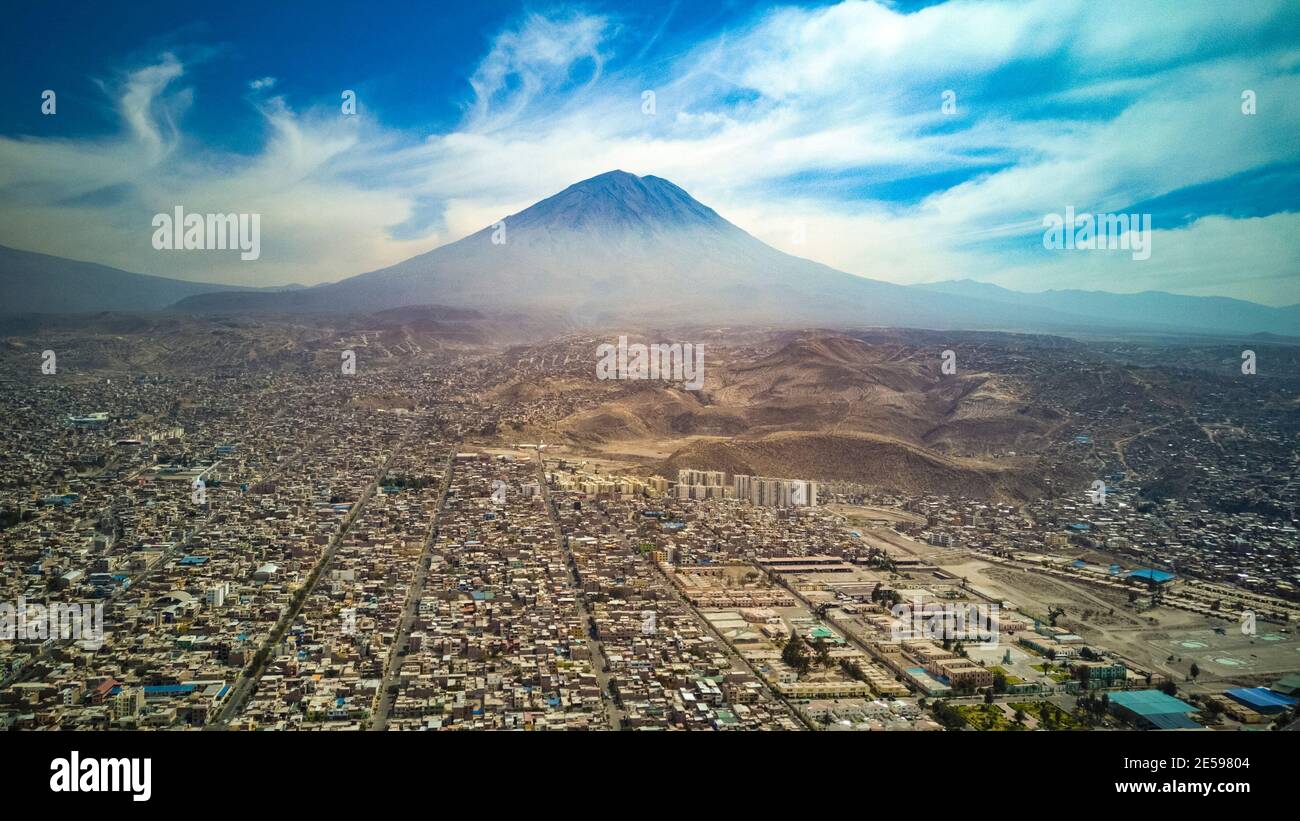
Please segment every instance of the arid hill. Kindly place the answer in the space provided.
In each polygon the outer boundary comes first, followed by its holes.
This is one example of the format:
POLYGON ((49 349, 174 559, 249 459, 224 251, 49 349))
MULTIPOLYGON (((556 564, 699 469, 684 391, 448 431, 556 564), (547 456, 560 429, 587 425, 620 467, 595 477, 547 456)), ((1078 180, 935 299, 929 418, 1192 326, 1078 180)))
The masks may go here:
POLYGON ((961 370, 955 375, 941 374, 939 352, 902 344, 872 345, 848 336, 821 334, 797 338, 773 352, 751 360, 706 361, 705 390, 696 393, 657 383, 625 382, 601 404, 562 421, 560 431, 577 442, 598 443, 647 437, 760 435, 788 431, 843 434, 873 434, 919 446, 960 453, 995 453, 1029 444, 1053 426, 1052 414, 1033 406, 1025 388, 1006 375, 961 370))

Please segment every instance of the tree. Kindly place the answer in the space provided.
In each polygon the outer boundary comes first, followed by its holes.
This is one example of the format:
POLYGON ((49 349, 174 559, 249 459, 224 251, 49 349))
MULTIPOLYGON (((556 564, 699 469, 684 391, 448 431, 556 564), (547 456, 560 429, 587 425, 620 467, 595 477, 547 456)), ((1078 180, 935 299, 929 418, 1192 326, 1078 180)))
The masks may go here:
POLYGON ((830 655, 830 644, 824 638, 818 638, 815 643, 814 648, 819 665, 823 667, 828 667, 832 666, 833 662, 830 655))
POLYGON ((1026 718, 1026 714, 1023 709, 1016 709, 1014 716, 1014 721, 1017 726, 1022 726, 1024 723, 1026 718))
POLYGON ((806 672, 809 666, 809 653, 806 644, 796 631, 791 634, 782 651, 782 660, 793 669, 801 673, 806 672))
POLYGON ((1200 668, 1194 661, 1190 668, 1190 676, 1193 681, 1198 677, 1200 673, 1200 668))
POLYGON ((946 701, 940 700, 934 703, 932 712, 936 720, 948 730, 953 730, 958 729, 965 725, 966 721, 957 710, 948 705, 946 701))
POLYGON ((1091 716, 1095 714, 1096 708, 1096 698, 1090 693, 1079 698, 1076 703, 1077 709, 1087 716, 1091 716))

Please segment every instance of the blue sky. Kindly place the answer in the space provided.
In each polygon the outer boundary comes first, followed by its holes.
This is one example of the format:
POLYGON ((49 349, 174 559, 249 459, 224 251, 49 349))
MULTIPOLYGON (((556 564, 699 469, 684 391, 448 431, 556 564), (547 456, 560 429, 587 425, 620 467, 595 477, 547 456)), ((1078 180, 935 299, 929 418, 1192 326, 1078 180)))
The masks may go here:
POLYGON ((331 281, 396 262, 472 232, 576 181, 613 168, 667 177, 754 235, 780 248, 864 276, 905 283, 969 277, 1023 290, 1070 288, 1227 295, 1270 304, 1300 303, 1300 5, 1293 2, 1016 2, 750 4, 689 1, 676 3, 242 3, 28 4, 10 11, 0 39, 0 92, 9 103, 0 114, 0 243, 159 275, 258 285, 331 281), (262 258, 248 263, 228 254, 164 254, 151 249, 151 216, 180 204, 190 211, 262 213, 262 258), (1042 248, 1042 219, 1069 206, 1080 212, 1151 212, 1155 229, 1150 260, 1135 260, 1125 252, 1052 252, 1042 248), (343 117, 338 103, 345 88, 357 93, 358 115, 343 117), (42 90, 57 92, 57 114, 41 114, 42 90), (1255 93, 1256 114, 1242 114, 1241 94, 1255 93), (956 113, 942 110, 944 91, 955 93, 956 113))

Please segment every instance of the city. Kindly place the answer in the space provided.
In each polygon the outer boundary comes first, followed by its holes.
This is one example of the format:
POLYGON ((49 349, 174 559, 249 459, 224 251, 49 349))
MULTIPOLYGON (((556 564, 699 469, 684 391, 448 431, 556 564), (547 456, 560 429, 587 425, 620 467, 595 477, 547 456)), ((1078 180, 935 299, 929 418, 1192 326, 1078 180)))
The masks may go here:
MULTIPOLYGON (((510 386, 573 381, 575 365, 596 383, 593 345, 554 372, 516 374, 517 352, 463 349, 372 368, 332 376, 314 373, 327 354, 240 377, 71 373, 80 351, 102 340, 72 333, 61 374, 10 372, 3 408, 20 432, 0 462, 4 600, 51 607, 68 602, 102 605, 104 627, 97 641, 30 628, 1 643, 0 725, 13 729, 754 729, 881 730, 1203 727, 1265 727, 1294 720, 1300 647, 1297 560, 1296 498, 1294 431, 1239 396, 1252 389, 1266 404, 1294 389, 1283 379, 1242 385, 1208 370, 1194 379, 1205 398, 1192 419, 1172 404, 1148 403, 1143 414, 1112 423, 1037 379, 1037 400, 1060 410, 1051 434, 998 461, 1014 466, 1036 446, 1045 493, 1017 501, 1002 494, 946 492, 942 474, 928 491, 899 492, 865 480, 778 478, 676 466, 689 446, 660 461, 631 439, 582 446, 564 434, 565 420, 586 419, 595 400, 541 404, 510 386), (956 635, 948 619, 955 607, 991 610, 990 631, 956 635), (1165 475, 1188 474, 1178 495, 1158 493, 1165 475), (1212 496, 1221 481, 1232 481, 1232 500, 1212 496)), ((985 335, 975 368, 1008 374, 1026 366, 1022 339, 985 335)), ((718 369, 753 370, 740 360, 807 344, 777 333, 765 345, 717 346, 718 369)), ((1133 369, 1094 344, 1045 357, 1086 355, 1101 381, 1133 369)))

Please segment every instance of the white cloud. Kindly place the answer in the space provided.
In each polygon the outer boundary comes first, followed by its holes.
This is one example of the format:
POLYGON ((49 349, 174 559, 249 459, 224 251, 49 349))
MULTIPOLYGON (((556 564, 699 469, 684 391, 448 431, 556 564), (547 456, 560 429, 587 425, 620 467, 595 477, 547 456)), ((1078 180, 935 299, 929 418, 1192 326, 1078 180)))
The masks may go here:
POLYGON ((173 54, 165 53, 158 64, 139 69, 129 74, 120 91, 119 110, 124 122, 137 141, 147 148, 154 159, 158 159, 175 139, 177 131, 176 118, 177 113, 176 97, 170 103, 162 95, 163 90, 183 73, 183 67, 173 54))
POLYGON ((599 80, 604 59, 599 47, 607 32, 608 24, 604 17, 575 13, 555 19, 531 13, 519 27, 509 29, 498 36, 492 48, 470 79, 475 96, 468 125, 472 130, 489 131, 505 127, 515 120, 535 98, 554 86, 566 84, 570 68, 582 59, 590 60, 592 67, 588 85, 599 80))

